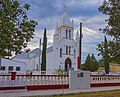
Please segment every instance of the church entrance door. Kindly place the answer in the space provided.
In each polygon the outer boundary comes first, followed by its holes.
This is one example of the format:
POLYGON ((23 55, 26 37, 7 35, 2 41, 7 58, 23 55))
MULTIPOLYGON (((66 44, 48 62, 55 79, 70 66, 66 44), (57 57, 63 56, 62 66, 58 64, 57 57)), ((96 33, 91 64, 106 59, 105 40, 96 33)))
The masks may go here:
POLYGON ((72 65, 70 58, 67 58, 65 61, 65 71, 68 71, 71 67, 71 63, 72 65))

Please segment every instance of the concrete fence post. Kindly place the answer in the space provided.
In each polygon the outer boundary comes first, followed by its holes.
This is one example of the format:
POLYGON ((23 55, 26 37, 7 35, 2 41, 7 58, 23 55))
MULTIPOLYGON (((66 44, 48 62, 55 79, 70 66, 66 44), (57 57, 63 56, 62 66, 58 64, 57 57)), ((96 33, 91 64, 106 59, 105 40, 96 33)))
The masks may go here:
POLYGON ((15 80, 16 76, 16 72, 11 72, 11 80, 15 80))
POLYGON ((72 89, 81 89, 90 88, 91 79, 90 76, 90 72, 88 71, 83 71, 79 70, 73 71, 75 70, 70 70, 69 73, 69 88, 72 89))

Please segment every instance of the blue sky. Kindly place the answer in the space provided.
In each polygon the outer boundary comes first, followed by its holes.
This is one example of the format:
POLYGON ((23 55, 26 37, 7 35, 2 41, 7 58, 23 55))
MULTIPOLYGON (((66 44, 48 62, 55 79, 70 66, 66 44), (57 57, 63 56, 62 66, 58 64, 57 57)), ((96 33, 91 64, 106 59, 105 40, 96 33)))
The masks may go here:
POLYGON ((102 28, 106 25, 105 23, 105 19, 107 19, 107 17, 101 13, 99 12, 98 7, 102 4, 102 0, 18 0, 24 4, 26 3, 30 4, 30 9, 27 14, 29 19, 33 19, 37 21, 38 23, 37 28, 36 26, 35 36, 33 40, 28 44, 28 48, 29 48, 33 49, 38 48, 40 38, 43 37, 43 29, 46 28, 47 28, 48 46, 51 46, 53 41, 54 40, 52 40, 56 25, 59 21, 63 13, 64 7, 65 5, 71 19, 75 20, 74 21, 74 31, 75 35, 79 27, 79 23, 82 22, 83 24, 83 30, 82 49, 82 61, 83 63, 85 59, 89 52, 91 55, 92 53, 95 54, 96 58, 99 59, 101 58, 97 56, 99 52, 97 50, 96 52, 97 44, 99 43, 103 40, 104 34, 98 30, 100 29, 98 28, 102 28))

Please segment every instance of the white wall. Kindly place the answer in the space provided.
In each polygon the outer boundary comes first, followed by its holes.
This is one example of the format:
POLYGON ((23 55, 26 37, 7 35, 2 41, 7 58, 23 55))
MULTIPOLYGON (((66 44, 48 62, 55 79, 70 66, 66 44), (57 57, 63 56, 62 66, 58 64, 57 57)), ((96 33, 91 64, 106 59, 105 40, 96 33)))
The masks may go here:
POLYGON ((48 74, 52 74, 54 72, 55 66, 53 54, 54 55, 53 51, 52 50, 51 52, 47 53, 46 60, 46 73, 48 74))
POLYGON ((17 74, 25 74, 26 73, 25 69, 26 71, 26 64, 24 62, 20 62, 12 60, 4 59, 2 58, 1 62, 1 66, 5 66, 5 70, 0 70, 0 73, 3 74, 9 74, 7 73, 11 72, 11 71, 8 70, 9 66, 13 66, 13 71, 12 72, 17 72, 17 74), (20 71, 16 71, 16 67, 20 67, 20 71))
MULTIPOLYGON (((61 47, 63 52, 62 53, 62 57, 60 58, 60 62, 58 63, 62 63, 62 65, 66 64, 65 63, 65 60, 68 58, 70 58, 72 62, 72 67, 75 69, 77 69, 77 57, 74 57, 74 50, 76 50, 77 46, 76 48, 76 44, 74 40, 75 39, 62 39, 60 43, 60 49, 61 47), (71 54, 66 54, 66 46, 71 46, 71 54)), ((63 67, 64 67, 65 66, 63 66, 63 67)))
POLYGON ((69 88, 72 89, 81 89, 90 88, 91 79, 90 78, 90 72, 88 71, 83 71, 79 70, 73 71, 75 70, 70 70, 69 73, 69 88))
POLYGON ((26 64, 25 70, 26 69, 27 70, 31 70, 31 63, 30 59, 21 59, 13 58, 12 60, 23 62, 26 64))

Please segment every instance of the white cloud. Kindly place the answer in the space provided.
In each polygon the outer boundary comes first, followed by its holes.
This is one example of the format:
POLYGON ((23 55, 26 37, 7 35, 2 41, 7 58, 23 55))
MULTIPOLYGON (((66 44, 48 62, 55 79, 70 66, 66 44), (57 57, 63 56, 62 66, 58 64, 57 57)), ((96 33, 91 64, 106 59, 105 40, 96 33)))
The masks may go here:
POLYGON ((96 16, 91 16, 87 17, 83 16, 84 17, 79 16, 81 17, 76 17, 72 18, 74 21, 74 25, 75 27, 79 27, 79 23, 82 22, 83 24, 83 28, 84 26, 92 29, 99 30, 99 28, 104 27, 106 25, 105 20, 106 19, 108 18, 104 15, 98 15, 96 16))
MULTIPOLYGON (((93 17, 88 17, 90 18, 82 17, 78 17, 72 18, 74 21, 74 26, 75 26, 74 30, 74 34, 76 37, 75 33, 76 35, 77 30, 79 30, 79 22, 82 21, 83 23, 83 41, 82 39, 83 45, 82 43, 83 48, 83 52, 89 53, 92 52, 94 53, 96 49, 98 43, 103 39, 101 34, 98 33, 98 30, 94 30, 97 29, 99 27, 101 26, 99 25, 104 25, 102 21, 101 23, 102 20, 103 22, 105 17, 101 16, 95 16, 93 17), (96 26, 91 26, 91 28, 87 25, 92 25, 90 24, 98 25, 96 26)), ((39 26, 43 26, 41 27, 47 26, 45 27, 50 29, 47 29, 48 45, 48 47, 52 45, 53 41, 53 35, 55 31, 56 23, 59 19, 56 19, 59 17, 55 17, 55 19, 46 18, 42 20, 43 19, 39 20, 38 19, 39 25, 39 26)), ((40 38, 44 39, 43 38, 44 29, 38 29, 35 33, 35 38, 30 42, 28 46, 30 47, 28 48, 34 49, 39 47, 39 40, 40 38)))
POLYGON ((56 26, 57 22, 58 19, 59 21, 59 17, 53 17, 51 18, 50 16, 49 18, 45 18, 37 19, 38 25, 39 26, 41 26, 41 28, 46 28, 44 27, 48 28, 46 27, 53 28, 56 26))
POLYGON ((83 35, 87 35, 87 36, 99 39, 103 38, 103 36, 99 34, 94 30, 87 28, 83 28, 83 35))
MULTIPOLYGON (((39 47, 39 42, 40 38, 41 38, 43 42, 43 38, 44 28, 43 30, 39 30, 35 32, 34 40, 33 38, 29 44, 28 42, 28 48, 30 48, 32 50, 39 47)), ((47 31, 47 40, 48 46, 47 44, 48 47, 52 45, 53 41, 53 36, 55 29, 47 29, 46 33, 47 31)))
POLYGON ((80 0, 82 1, 78 3, 80 3, 80 5, 85 6, 95 6, 99 5, 102 1, 103 0, 80 0))
MULTIPOLYGON (((96 50, 97 44, 103 40, 103 36, 102 32, 99 31, 99 28, 103 28, 105 26, 105 22, 104 21, 107 17, 103 15, 99 14, 94 15, 94 16, 89 15, 91 16, 84 14, 86 15, 76 15, 72 12, 70 12, 74 14, 73 16, 75 17, 70 18, 74 20, 74 32, 76 35, 76 31, 79 30, 79 23, 82 22, 83 24, 83 34, 82 47, 83 45, 82 49, 83 53, 87 54, 90 53, 95 53, 97 55, 98 52, 96 50)), ((32 49, 38 48, 39 44, 39 39, 42 38, 43 38, 44 28, 47 28, 48 45, 49 46, 51 46, 53 42, 53 35, 55 31, 55 29, 57 22, 59 22, 61 16, 56 15, 55 17, 53 14, 53 16, 47 13, 45 14, 49 15, 50 15, 50 16, 42 18, 38 18, 36 19, 38 22, 38 26, 35 32, 35 38, 29 43, 28 47, 32 49)), ((78 7, 76 6, 81 6, 77 8, 79 8, 81 7, 85 8, 92 7, 94 8, 94 6, 98 6, 99 7, 102 0, 67 0, 70 2, 65 4, 67 5, 71 8, 72 6, 72 8, 76 8, 78 7), (76 2, 77 1, 79 2, 76 2)), ((56 5, 54 5, 58 7, 58 9, 61 9, 62 4, 64 4, 65 3, 61 3, 56 5)), ((79 14, 82 12, 79 12, 80 9, 74 9, 73 11, 78 10, 79 13, 79 14)), ((62 1, 57 1, 60 2, 62 1)), ((35 14, 38 15, 40 14, 35 14)))
POLYGON ((67 0, 70 2, 65 4, 71 6, 75 5, 74 6, 88 7, 89 5, 89 7, 94 6, 99 6, 102 2, 102 0, 67 0))

